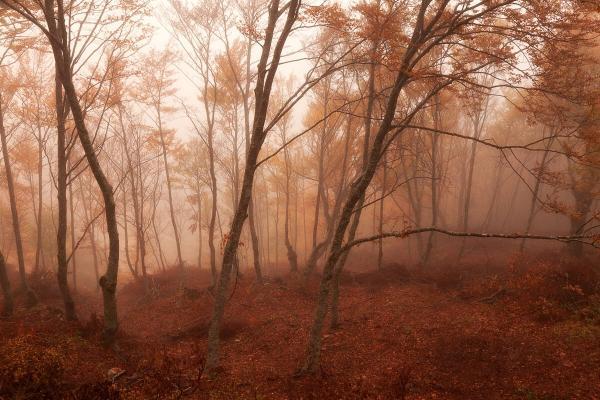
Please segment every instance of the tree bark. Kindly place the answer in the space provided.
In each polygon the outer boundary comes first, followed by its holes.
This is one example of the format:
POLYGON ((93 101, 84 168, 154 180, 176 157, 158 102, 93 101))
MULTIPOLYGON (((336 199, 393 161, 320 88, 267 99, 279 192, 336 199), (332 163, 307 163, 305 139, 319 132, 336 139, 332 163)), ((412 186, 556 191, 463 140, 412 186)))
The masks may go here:
MULTIPOLYGON (((437 154, 439 135, 437 132, 432 132, 431 137, 432 144, 431 151, 431 199, 432 227, 437 227, 438 213, 438 182, 437 184, 438 176, 437 174, 438 170, 438 163, 437 154)), ((440 127, 440 101, 439 96, 434 96, 434 107, 433 114, 434 130, 438 130, 440 127)), ((427 265, 433 246, 434 231, 429 233, 425 251, 423 255, 422 262, 423 265, 427 265)))
POLYGON ((4 124, 4 112, 2 102, 2 97, 0 94, 0 136, 6 176, 8 190, 12 221, 13 230, 17 253, 19 272, 21 283, 21 288, 26 297, 26 303, 28 307, 34 306, 37 302, 37 298, 34 292, 29 286, 26 275, 24 255, 17 204, 16 196, 10 158, 7 141, 6 132, 4 124))
POLYGON ((55 85, 55 91, 57 122, 57 193, 58 215, 57 238, 57 276, 58 284, 63 300, 65 308, 65 316, 70 320, 76 320, 76 315, 74 303, 68 284, 68 266, 66 245, 67 239, 67 182, 66 131, 65 124, 68 111, 65 105, 62 86, 57 75, 55 85))
POLYGON ((103 294, 104 312, 104 328, 103 337, 105 344, 110 344, 114 341, 118 326, 116 295, 118 273, 119 251, 119 234, 113 190, 100 164, 84 119, 83 111, 73 82, 71 67, 71 58, 66 27, 63 0, 56 0, 58 13, 54 13, 54 1, 47 0, 44 10, 44 14, 50 35, 49 38, 52 48, 58 75, 64 89, 78 134, 79 140, 83 148, 91 171, 94 176, 102 194, 105 208, 106 223, 109 240, 109 250, 106 273, 99 279, 103 294))
MULTIPOLYGON (((538 194, 539 194, 542 182, 541 183, 545 170, 546 164, 550 149, 554 140, 553 136, 548 142, 545 150, 543 153, 542 158, 533 189, 531 202, 530 204, 528 217, 524 234, 529 234, 531 229, 536 212, 536 205, 538 201, 538 194)), ((524 238, 521 242, 519 250, 521 253, 525 250, 526 239, 524 238)))
POLYGON ((389 94, 384 114, 367 157, 368 161, 361 172, 350 186, 350 191, 342 210, 329 251, 328 257, 324 266, 313 324, 310 331, 305 362, 299 373, 316 373, 320 365, 321 344, 322 332, 327 311, 329 294, 331 287, 331 282, 334 277, 334 270, 341 256, 341 249, 349 224, 357 206, 364 197, 366 191, 373 177, 385 149, 384 144, 387 134, 391 131, 399 96, 402 89, 410 78, 409 65, 410 61, 417 51, 417 44, 422 38, 424 34, 422 30, 425 11, 429 3, 423 2, 412 37, 411 41, 406 51, 398 73, 389 94))
POLYGON ((285 173, 285 210, 284 233, 284 237, 287 254, 288 261, 292 272, 297 272, 298 269, 297 254, 290 240, 289 230, 290 210, 290 179, 291 177, 289 153, 287 146, 284 149, 285 173))
POLYGON ((206 359, 205 371, 208 376, 213 376, 219 362, 219 337, 221 322, 223 316, 227 291, 231 275, 232 266, 235 260, 242 230, 252 195, 253 182, 259 153, 266 137, 265 124, 273 81, 277 70, 285 42, 298 15, 299 7, 299 0, 292 0, 287 4, 288 10, 287 18, 269 61, 275 28, 279 17, 279 0, 273 0, 269 7, 268 25, 265 34, 261 57, 258 66, 257 81, 255 91, 255 109, 251 140, 248 152, 239 202, 233 218, 230 231, 225 245, 219 283, 217 287, 213 312, 208 333, 208 349, 206 359))
POLYGON ((73 192, 72 188, 73 182, 68 184, 69 201, 68 202, 69 206, 70 230, 71 241, 70 245, 71 249, 71 253, 70 257, 71 259, 72 283, 74 292, 77 293, 77 274, 76 251, 75 224, 74 211, 74 199, 73 192))
POLYGON ((14 304, 12 295, 10 282, 7 275, 6 265, 4 257, 0 250, 0 285, 2 289, 4 298, 4 304, 2 312, 2 316, 7 317, 12 316, 14 309, 14 304))

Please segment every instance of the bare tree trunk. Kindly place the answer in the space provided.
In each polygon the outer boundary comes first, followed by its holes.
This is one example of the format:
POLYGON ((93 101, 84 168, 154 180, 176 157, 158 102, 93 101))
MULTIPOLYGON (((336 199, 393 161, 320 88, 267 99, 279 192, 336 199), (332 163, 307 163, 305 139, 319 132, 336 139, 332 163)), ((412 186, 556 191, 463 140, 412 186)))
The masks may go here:
POLYGON ((59 77, 66 94, 76 128, 90 168, 102 193, 105 208, 106 222, 109 239, 109 252, 106 272, 100 279, 100 285, 103 291, 104 313, 104 328, 103 339, 107 345, 114 341, 118 326, 116 296, 119 254, 119 238, 115 204, 112 187, 108 181, 100 164, 90 135, 87 129, 83 113, 71 74, 71 59, 69 45, 67 40, 68 36, 65 21, 65 12, 62 0, 56 0, 57 8, 57 13, 55 14, 53 1, 48 0, 44 9, 44 14, 50 35, 49 39, 51 44, 59 77))
MULTIPOLYGON (((375 62, 371 62, 369 69, 368 94, 366 115, 364 121, 363 157, 362 168, 366 168, 368 161, 373 112, 375 99, 375 78, 376 66, 375 62)), ((334 329, 339 326, 339 281, 341 274, 351 251, 342 254, 338 264, 334 269, 333 274, 331 312, 332 310, 331 327, 334 329)), ((357 203, 355 213, 348 232, 348 241, 354 240, 360 220, 365 196, 363 192, 357 203)), ((378 44, 376 40, 372 45, 373 56, 377 50, 378 44)), ((346 144, 346 157, 349 151, 349 141, 346 144)), ((349 129, 346 136, 349 138, 349 129)))
POLYGON ((93 224, 90 228, 90 241, 92 250, 93 264, 97 285, 96 286, 97 289, 100 289, 99 282, 100 275, 99 274, 99 266, 97 252, 97 245, 95 235, 95 228, 93 224))
MULTIPOLYGON (((462 231, 467 231, 469 224, 469 213, 471 205, 471 199, 473 178, 477 147, 478 141, 483 133, 483 129, 487 118, 487 112, 491 95, 488 94, 485 99, 485 102, 482 109, 477 111, 472 118, 473 128, 473 136, 475 140, 472 140, 467 173, 465 190, 465 196, 462 213, 463 217, 462 226, 462 231)), ((460 260, 465 250, 466 238, 463 238, 459 252, 458 259, 460 260)))
POLYGON ((129 238, 128 227, 129 223, 128 222, 127 211, 128 207, 127 198, 127 193, 124 189, 122 192, 123 212, 123 230, 124 250, 126 258, 127 266, 130 271, 132 276, 137 280, 139 278, 138 273, 131 260, 129 248, 129 238))
POLYGON ((154 234, 157 244, 158 256, 160 263, 161 268, 164 272, 166 269, 166 264, 163 253, 159 234, 158 230, 156 226, 156 221, 155 214, 152 219, 152 225, 154 234))
POLYGON ((43 205, 43 144, 41 134, 38 141, 38 182, 37 221, 36 254, 34 267, 36 272, 40 270, 40 264, 43 264, 43 239, 42 235, 43 223, 42 219, 43 217, 42 211, 43 205))
POLYGON ((2 97, 0 94, 0 136, 6 176, 11 212, 14 237, 16 246, 20 278, 21 280, 21 288, 26 296, 26 302, 28 307, 34 306, 37 302, 37 298, 33 290, 29 287, 26 274, 23 247, 19 219, 16 196, 9 152, 8 149, 6 134, 4 123, 4 113, 2 103, 2 97))
POLYGON ((76 314, 73 300, 69 289, 67 276, 68 272, 67 252, 66 248, 67 234, 67 184, 66 131, 65 125, 67 113, 67 109, 65 106, 61 84, 57 76, 55 84, 55 90, 57 121, 57 192, 58 214, 57 241, 57 263, 58 267, 57 276, 58 283, 65 307, 65 314, 68 319, 72 320, 76 319, 76 314))
POLYGON ((200 182, 196 182, 197 186, 198 205, 197 218, 198 240, 198 258, 197 262, 198 264, 198 269, 202 268, 202 230, 202 201, 200 189, 200 182))
POLYGON ((265 124, 272 86, 286 40, 298 15, 299 7, 299 0, 291 0, 287 5, 287 19, 280 33, 271 58, 271 46, 277 21, 279 17, 279 0, 274 0, 270 3, 269 10, 268 25, 265 33, 261 56, 258 66, 257 81, 255 91, 255 109, 251 140, 248 152, 238 208, 234 214, 228 238, 225 245, 219 283, 217 287, 213 312, 208 333, 208 347, 205 370, 209 376, 213 376, 219 363, 220 327, 224 311, 226 296, 231 275, 232 265, 235 260, 242 230, 252 195, 253 182, 259 153, 266 137, 265 124))
POLYGON ((495 172, 494 187, 491 198, 491 201, 488 209, 483 227, 483 231, 487 231, 494 217, 495 212, 498 202, 498 197, 502 183, 503 171, 503 167, 502 160, 504 159, 502 155, 499 155, 498 158, 496 170, 495 172))
POLYGON ((0 285, 2 289, 4 298, 4 304, 2 312, 2 316, 7 317, 12 316, 14 308, 14 304, 11 289, 10 282, 7 275, 6 265, 4 257, 0 250, 0 285))
MULTIPOLYGON (((386 194, 387 166, 387 159, 384 154, 383 163, 383 178, 381 190, 381 198, 379 204, 379 223, 378 230, 380 236, 383 232, 384 210, 384 202, 386 194)), ((383 264, 383 239, 381 238, 378 242, 378 269, 382 270, 383 264)))
MULTIPOLYGON (((432 146, 431 151, 431 199, 432 227, 437 227, 438 213, 438 166, 437 152, 438 146, 439 134, 437 131, 440 127, 440 101, 439 96, 434 96, 434 108, 433 113, 434 131, 431 135, 432 146)), ((422 261, 423 265, 427 265, 433 245, 434 232, 432 230, 429 234, 425 252, 424 252, 422 261)))
POLYGON ((276 200, 275 215, 275 244, 274 242, 275 250, 275 268, 278 268, 279 264, 279 208, 280 192, 278 187, 276 184, 276 195, 275 202, 276 200))
POLYGON ((376 171, 379 162, 385 150, 384 144, 389 132, 391 131, 400 92, 409 79, 408 63, 417 50, 412 46, 417 42, 416 37, 421 34, 418 26, 422 26, 424 12, 429 3, 424 1, 418 17, 411 44, 407 49, 395 80, 389 94, 383 117, 367 156, 368 161, 364 164, 363 171, 357 177, 350 186, 350 191, 341 212, 329 251, 328 257, 324 266, 313 325, 310 332, 305 363, 300 372, 305 373, 312 373, 317 372, 320 362, 322 331, 328 307, 328 300, 335 268, 341 256, 341 250, 347 230, 349 224, 358 204, 364 199, 365 193, 376 171))
POLYGON ((164 162, 165 177, 167 184, 167 189, 169 205, 169 211, 176 244, 178 268, 181 274, 180 278, 183 279, 184 268, 181 250, 180 238, 175 215, 172 192, 172 187, 170 175, 170 170, 167 155, 167 149, 164 137, 162 126, 161 114, 159 108, 158 115, 159 133, 162 151, 163 162, 164 162))
POLYGON ((327 212, 325 209, 327 200, 324 195, 325 174, 324 171, 325 145, 328 127, 328 116, 329 88, 326 89, 323 101, 323 113, 322 130, 319 138, 318 157, 318 163, 316 200, 314 220, 312 236, 312 250, 305 267, 305 275, 307 278, 313 273, 316 268, 318 259, 323 255, 331 238, 329 234, 330 230, 329 226, 324 240, 317 244, 317 237, 321 202, 323 203, 324 213, 327 218, 327 212))
MULTIPOLYGON (((252 45, 252 41, 249 37, 246 46, 246 61, 245 65, 246 69, 245 77, 246 77, 243 90, 243 103, 244 117, 245 139, 245 155, 248 156, 249 146, 251 141, 250 134, 251 129, 250 124, 250 107, 249 98, 251 79, 251 73, 250 69, 251 65, 252 45)), ((256 277, 256 281, 260 284, 262 284, 263 280, 260 262, 260 257, 259 242, 256 227, 253 196, 251 196, 248 208, 248 221, 252 248, 253 260, 253 265, 256 277)))
POLYGON ((73 288, 74 292, 77 292, 77 274, 76 251, 75 223, 74 212, 74 200, 72 187, 73 183, 72 181, 68 186, 69 196, 69 202, 70 225, 71 247, 71 253, 72 279, 73 288))
POLYGON ((209 164, 211 184, 211 189, 212 199, 210 220, 209 224, 208 241, 210 252, 210 264, 212 281, 212 285, 215 286, 217 282, 216 252, 214 241, 214 236, 216 223, 217 207, 217 200, 218 192, 215 168, 214 163, 214 152, 212 142, 212 134, 208 135, 209 159, 209 164))
MULTIPOLYGON (((284 230, 285 244, 287 252, 287 256, 291 271, 296 273, 298 269, 297 255, 292 244, 291 244, 289 232, 290 194, 290 164, 289 153, 286 145, 284 149, 285 173, 285 215, 284 230)), ((296 216, 296 223, 297 221, 297 214, 296 216)))
MULTIPOLYGON (((548 142, 544 151, 538 172, 536 175, 536 178, 532 194, 532 198, 530 204, 528 217, 525 230, 525 234, 529 234, 531 229, 536 212, 536 206, 538 199, 539 192, 541 187, 541 181, 544 175, 548 154, 554 140, 553 136, 548 142)), ((521 253, 525 250, 526 239, 524 238, 521 242, 519 250, 521 253)))
MULTIPOLYGON (((132 200, 134 212, 134 218, 136 233, 136 259, 133 270, 135 279, 138 277, 138 262, 141 262, 142 276, 146 294, 149 288, 148 283, 147 270, 145 260, 146 251, 145 247, 145 243, 143 197, 143 188, 136 185, 136 175, 140 186, 142 185, 142 168, 140 164, 140 156, 139 145, 136 149, 137 162, 138 164, 135 169, 131 156, 127 134, 123 120, 121 107, 119 107, 119 121, 121 129, 125 156, 127 161, 127 173, 130 186, 132 200)), ((131 271, 131 263, 128 251, 125 252, 128 258, 128 263, 131 271)), ((126 241, 125 248, 128 249, 127 240, 127 230, 124 231, 126 241)), ((127 227, 127 219, 125 216, 125 228, 127 227)), ((126 190, 123 188, 123 195, 126 196, 126 190)), ((126 205, 123 213, 126 215, 126 205)))

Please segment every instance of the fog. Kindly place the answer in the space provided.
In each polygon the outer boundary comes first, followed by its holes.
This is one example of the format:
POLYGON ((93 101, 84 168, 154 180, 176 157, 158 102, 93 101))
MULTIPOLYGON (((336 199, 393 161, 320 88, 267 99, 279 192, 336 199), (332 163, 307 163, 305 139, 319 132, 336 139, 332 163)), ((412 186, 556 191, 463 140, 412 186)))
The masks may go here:
MULTIPOLYGON (((205 389, 219 398, 245 398, 247 389, 219 392, 240 376, 239 360, 225 366, 232 374, 214 382, 232 351, 228 339, 253 331, 258 336, 293 328, 305 333, 269 338, 273 341, 302 339, 302 362, 287 353, 276 369, 297 362, 296 377, 320 375, 334 357, 349 357, 360 344, 333 341, 346 350, 329 353, 327 326, 336 332, 345 317, 353 340, 405 332, 403 347, 416 335, 428 335, 436 320, 451 324, 456 313, 496 321, 500 327, 505 311, 532 307, 545 318, 597 320, 598 278, 598 242, 600 45, 597 2, 468 1, 227 1, 51 0, 43 3, 0 0, 0 126, 2 153, 0 184, 0 273, 7 321, 37 329, 30 310, 55 310, 64 323, 88 321, 80 333, 124 361, 111 383, 123 374, 132 380, 110 388, 126 398, 139 389, 142 398, 172 395, 155 388, 176 387, 177 397, 198 396, 205 389), (186 350, 179 356, 145 354, 140 348, 122 356, 119 335, 139 339, 139 329, 152 337, 150 348, 176 352, 169 338, 186 350), (432 306, 438 314, 399 323, 398 309, 381 311, 400 298, 406 309, 451 303, 452 311, 432 306), (198 376, 170 371, 158 379, 156 371, 176 365, 198 376), (396 329, 386 334, 384 322, 368 329, 368 322, 377 315, 396 329), (163 366, 141 367, 147 358, 160 359, 163 366), (563 290, 578 298, 564 304, 563 290), (267 333, 258 328, 272 322, 275 328, 267 333), (359 312, 366 303, 378 311, 359 312), (162 384, 177 374, 178 384, 162 384), (140 374, 151 378, 143 384, 136 380, 140 374), (281 325, 291 311, 295 319, 281 325)), ((352 372, 315 390, 306 382, 283 393, 284 380, 257 369, 248 378, 255 395, 271 391, 275 398, 418 398, 453 391, 427 383, 428 370, 418 366, 422 356, 441 366, 433 374, 447 373, 435 352, 412 354, 398 365, 398 342, 380 351, 393 361, 391 376, 369 372, 361 393, 350 396, 362 371, 371 371, 374 360, 364 353, 359 364, 341 360, 352 372)), ((552 386, 517 388, 503 382, 500 389, 480 393, 543 393, 572 397, 552 386)), ((462 398, 472 398, 480 376, 463 379, 462 398)), ((474 342, 490 344, 498 335, 485 336, 473 318, 474 342)), ((588 372, 589 362, 578 348, 568 355, 588 372)), ((50 384, 44 389, 60 398, 65 392, 50 384)), ((277 360, 269 351, 247 356, 277 360)), ((238 356, 255 348, 247 344, 234 352, 238 356)), ((526 327, 528 310, 515 317, 526 327)), ((0 370, 0 397, 17 393, 3 390, 0 370)), ((6 325, 9 338, 22 337, 6 325)), ((449 337, 450 348, 463 339, 449 337)), ((467 359, 452 367, 469 368, 467 359)), ((553 339, 546 337, 539 342, 548 347, 553 339)))

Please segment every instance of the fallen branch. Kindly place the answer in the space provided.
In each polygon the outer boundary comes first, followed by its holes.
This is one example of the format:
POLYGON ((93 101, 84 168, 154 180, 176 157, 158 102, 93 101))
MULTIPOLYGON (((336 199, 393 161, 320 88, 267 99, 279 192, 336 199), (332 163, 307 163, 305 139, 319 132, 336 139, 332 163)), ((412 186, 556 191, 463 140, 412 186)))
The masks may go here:
POLYGON ((499 297, 504 295, 505 294, 506 294, 506 288, 502 288, 497 291, 491 295, 478 300, 478 302, 493 304, 499 297))
POLYGON ((598 248, 600 247, 598 243, 600 239, 600 235, 572 235, 568 236, 558 235, 542 235, 530 234, 508 233, 493 233, 463 232, 453 231, 432 227, 426 227, 422 228, 406 229, 402 231, 388 232, 354 240, 343 246, 339 251, 341 254, 360 244, 375 241, 380 239, 393 237, 404 238, 414 234, 429 232, 436 232, 450 236, 465 237, 490 238, 515 239, 550 240, 565 242, 580 242, 598 248))

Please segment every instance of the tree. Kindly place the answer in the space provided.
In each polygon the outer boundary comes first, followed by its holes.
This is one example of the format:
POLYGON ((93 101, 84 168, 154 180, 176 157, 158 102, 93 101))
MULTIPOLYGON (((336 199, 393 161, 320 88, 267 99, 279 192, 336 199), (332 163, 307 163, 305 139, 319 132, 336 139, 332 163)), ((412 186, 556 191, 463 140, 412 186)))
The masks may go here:
MULTIPOLYGON (((57 86, 59 81, 62 90, 56 90, 58 100, 62 100, 59 95, 64 88, 65 99, 72 115, 80 143, 84 151, 87 162, 101 192, 103 198, 109 243, 109 250, 106 273, 100 278, 104 303, 104 338, 106 343, 113 343, 118 325, 116 298, 116 290, 119 255, 119 235, 113 189, 101 165, 85 120, 85 113, 75 85, 74 73, 80 70, 72 68, 79 59, 90 60, 107 41, 114 40, 126 43, 136 43, 135 38, 130 42, 127 37, 131 32, 128 28, 130 23, 135 24, 137 18, 144 15, 144 6, 134 2, 122 3, 123 8, 112 5, 109 10, 109 2, 100 2, 100 7, 93 1, 87 4, 88 11, 75 15, 84 17, 82 24, 90 26, 91 31, 84 32, 96 40, 83 40, 98 45, 91 49, 84 46, 74 46, 70 39, 67 20, 71 15, 66 10, 63 0, 48 0, 43 5, 18 3, 7 0, 1 0, 0 5, 5 9, 11 10, 17 16, 26 20, 37 28, 49 42, 55 63, 57 86), (103 26, 109 33, 103 39, 99 33, 103 26), (105 27, 100 21, 106 21, 105 27), (88 18, 99 18, 95 21, 88 18), (125 9, 129 12, 120 12, 125 9), (92 11, 99 9, 98 13, 92 11)), ((57 113, 60 108, 61 101, 57 101, 57 113)), ((142 35, 146 33, 142 28, 142 35)))
POLYGON ((300 5, 299 0, 292 0, 280 11, 279 0, 273 0, 269 7, 268 20, 265 32, 260 60, 258 65, 255 92, 255 101, 254 120, 251 133, 251 139, 248 151, 238 207, 235 211, 223 253, 223 261, 215 297, 215 303, 208 333, 208 350, 206 360, 205 371, 209 376, 213 375, 218 364, 219 356, 219 336, 221 321, 223 316, 227 289, 229 285, 231 270, 235 259, 243 225, 247 215, 247 211, 252 193, 252 189, 259 153, 264 142, 268 131, 265 127, 266 119, 273 82, 277 71, 285 43, 297 18, 300 5), (274 33, 279 17, 284 13, 286 14, 285 22, 279 34, 274 33))
MULTIPOLYGON (((505 81, 516 82, 521 72, 512 68, 512 60, 523 53, 511 45, 516 41, 526 43, 529 51, 524 55, 532 58, 544 52, 539 40, 552 41, 555 37, 547 32, 557 33, 558 25, 543 26, 549 31, 531 30, 531 22, 539 15, 547 16, 549 12, 560 14, 561 24, 566 20, 580 27, 586 27, 579 14, 545 7, 541 5, 529 9, 530 13, 521 14, 513 12, 514 8, 521 5, 519 1, 506 1, 475 5, 467 3, 450 6, 448 2, 435 3, 425 0, 400 6, 413 12, 405 14, 399 11, 396 15, 402 15, 403 21, 410 24, 412 32, 409 37, 404 36, 405 28, 393 35, 404 42, 405 46, 393 47, 388 57, 383 57, 389 69, 393 68, 393 78, 386 95, 384 112, 369 149, 367 162, 351 185, 349 194, 342 209, 335 231, 323 272, 315 315, 308 342, 306 359, 300 373, 313 373, 318 371, 320 358, 321 338, 335 266, 344 252, 342 248, 352 215, 368 187, 387 148, 406 128, 411 126, 415 115, 421 110, 441 91, 457 83, 476 86, 479 82, 474 78, 488 66, 493 66, 496 74, 503 73, 505 81), (449 49, 452 59, 446 70, 436 72, 426 61, 426 56, 443 43, 454 43, 449 49), (403 109, 397 110, 401 95, 420 83, 428 81, 432 84, 412 103, 402 103, 403 109), (477 40, 478 46, 465 45, 465 41, 477 40), (483 21, 487 28, 480 30, 483 21), (496 23, 501 20, 509 23, 496 23)), ((562 36, 561 40, 578 40, 583 37, 578 34, 562 36)))
POLYGON ((166 182, 170 217, 173 230, 177 253, 177 266, 182 275, 184 267, 182 256, 180 234, 176 219, 173 195, 173 183, 168 158, 169 153, 174 150, 177 145, 175 138, 175 131, 166 128, 163 120, 165 115, 171 113, 175 110, 166 102, 175 92, 174 85, 173 72, 170 68, 174 61, 175 55, 168 50, 159 53, 153 51, 143 60, 142 86, 139 90, 145 94, 144 101, 151 106, 154 112, 152 118, 155 128, 156 140, 160 146, 166 182))
MULTIPOLYGON (((0 93, 0 137, 4 164, 7 183, 10 203, 13 231, 17 251, 17 255, 21 285, 21 289, 26 296, 26 303, 28 307, 34 306, 37 302, 37 297, 34 291, 29 287, 25 269, 25 262, 22 237, 21 234, 21 226, 19 220, 19 213, 18 209, 11 163, 8 146, 7 133, 4 121, 4 110, 9 103, 14 93, 0 93)), ((3 79, 7 78, 5 73, 3 79)))

